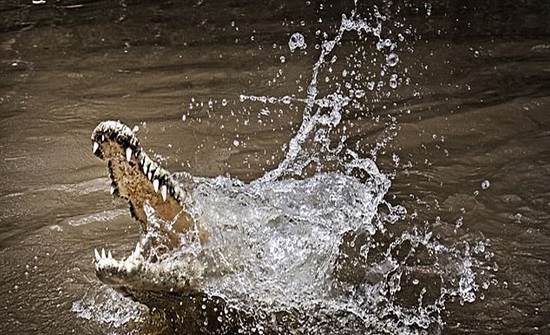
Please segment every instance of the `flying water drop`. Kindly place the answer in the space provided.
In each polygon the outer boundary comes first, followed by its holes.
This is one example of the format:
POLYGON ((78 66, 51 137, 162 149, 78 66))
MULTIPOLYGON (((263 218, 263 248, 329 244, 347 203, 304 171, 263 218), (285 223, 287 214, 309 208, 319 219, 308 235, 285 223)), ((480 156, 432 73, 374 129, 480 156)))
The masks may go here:
POLYGON ((290 38, 288 44, 291 51, 293 52, 298 48, 302 50, 306 48, 308 46, 306 45, 304 36, 300 33, 296 32, 290 38))
POLYGON ((386 56, 386 64, 391 67, 393 67, 397 65, 399 61, 399 59, 398 55, 394 53, 390 53, 390 54, 386 56))
POLYGON ((398 87, 398 78, 397 74, 392 74, 390 79, 389 82, 389 86, 393 89, 394 89, 398 87))

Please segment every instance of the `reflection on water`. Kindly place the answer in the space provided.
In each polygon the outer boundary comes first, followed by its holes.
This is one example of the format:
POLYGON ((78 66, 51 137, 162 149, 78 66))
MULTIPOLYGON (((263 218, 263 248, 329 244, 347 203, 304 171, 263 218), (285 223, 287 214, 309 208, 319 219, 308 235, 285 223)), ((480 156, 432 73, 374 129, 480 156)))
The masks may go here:
MULTIPOLYGON (((363 3, 281 2, 258 5, 198 1, 181 4, 89 1, 78 4, 48 1, 44 4, 10 2, 0 5, 2 24, 1 159, 0 227, 1 265, 3 269, 1 319, 7 333, 94 333, 161 332, 232 331, 235 324, 248 332, 379 333, 544 333, 550 330, 549 281, 549 125, 550 53, 547 3, 502 2, 397 2, 363 3), (190 171, 201 183, 195 195, 195 215, 210 226, 213 239, 194 260, 207 266, 197 279, 207 296, 191 298, 145 295, 151 310, 100 284, 93 272, 92 249, 104 246, 120 255, 128 254, 140 237, 122 202, 109 198, 105 167, 90 154, 89 133, 100 120, 117 118, 140 127, 138 134, 171 171, 190 171)), ((181 254, 164 261, 176 264, 181 254)))

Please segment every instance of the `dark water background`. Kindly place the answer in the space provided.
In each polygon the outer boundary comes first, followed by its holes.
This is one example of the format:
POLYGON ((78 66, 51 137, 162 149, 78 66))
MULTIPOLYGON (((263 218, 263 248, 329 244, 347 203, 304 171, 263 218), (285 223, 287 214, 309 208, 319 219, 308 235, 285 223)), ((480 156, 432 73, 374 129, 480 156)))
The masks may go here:
MULTIPOLYGON (((90 133, 99 121, 115 118, 139 127, 143 144, 166 159, 165 166, 172 171, 185 170, 201 177, 227 174, 250 181, 276 166, 283 156, 283 146, 296 132, 301 120, 301 106, 285 107, 284 113, 261 116, 262 104, 243 104, 239 94, 280 97, 300 93, 318 56, 314 48, 317 30, 334 32, 343 13, 349 13, 353 2, 283 1, 50 1, 36 6, 30 1, 3 1, 0 5, 0 254, 0 329, 7 334, 103 334, 111 331, 109 324, 84 319, 71 310, 74 303, 102 289, 93 271, 92 250, 102 244, 113 250, 129 251, 139 235, 122 202, 110 199, 105 166, 91 154, 90 133), (287 43, 293 32, 302 32, 308 44, 307 54, 290 53, 287 43), (215 115, 208 109, 208 100, 216 106, 215 115)), ((401 66, 409 68, 410 85, 401 85, 390 97, 370 92, 368 111, 343 117, 360 125, 350 135, 350 142, 363 142, 366 154, 383 138, 388 125, 372 118, 392 115, 397 118, 397 136, 378 153, 378 165, 383 171, 396 173, 388 197, 428 222, 460 222, 461 239, 473 235, 489 239, 497 268, 493 285, 472 304, 448 303, 443 334, 543 334, 550 333, 550 3, 544 1, 472 1, 392 2, 378 2, 378 8, 392 20, 412 27, 399 55, 401 66), (392 153, 399 155, 402 165, 392 168, 392 153)), ((357 11, 369 11, 375 2, 360 3, 357 11)))

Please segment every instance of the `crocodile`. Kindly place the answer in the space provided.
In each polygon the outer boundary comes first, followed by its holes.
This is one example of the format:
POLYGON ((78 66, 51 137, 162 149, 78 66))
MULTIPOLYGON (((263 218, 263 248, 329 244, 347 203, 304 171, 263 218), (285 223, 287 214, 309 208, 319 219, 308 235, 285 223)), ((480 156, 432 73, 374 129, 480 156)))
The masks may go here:
MULTIPOLYGON (((163 288, 171 292, 190 291, 191 266, 185 270, 168 268, 161 260, 162 256, 181 246, 183 240, 189 243, 205 243, 208 237, 205 227, 199 227, 190 210, 191 200, 190 193, 194 186, 193 176, 186 173, 171 174, 151 158, 142 147, 134 131, 120 121, 103 121, 95 128, 91 137, 93 154, 107 162, 111 186, 110 193, 129 202, 131 216, 140 224, 142 234, 155 230, 157 238, 138 242, 130 257, 119 260, 114 259, 110 251, 94 249, 95 259, 96 275, 103 282, 133 295, 137 289, 150 289, 156 291, 163 288)), ((193 277, 201 277, 200 269, 196 269, 193 277)))

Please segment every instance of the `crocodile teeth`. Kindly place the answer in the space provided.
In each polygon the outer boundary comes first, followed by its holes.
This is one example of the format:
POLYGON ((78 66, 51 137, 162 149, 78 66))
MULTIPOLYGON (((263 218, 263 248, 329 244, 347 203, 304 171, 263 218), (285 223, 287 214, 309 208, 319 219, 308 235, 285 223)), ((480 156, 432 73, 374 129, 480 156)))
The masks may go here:
POLYGON ((108 252, 108 257, 109 259, 113 259, 113 257, 111 251, 108 252))
POLYGON ((147 175, 148 179, 151 180, 152 178, 152 173, 150 170, 147 175))
POLYGON ((94 249, 94 254, 96 262, 99 262, 101 259, 101 257, 97 250, 98 249, 94 249))
POLYGON ((153 185, 155 192, 158 192, 159 188, 159 181, 160 180, 157 179, 153 180, 153 185))
POLYGON ((161 174, 162 172, 162 168, 158 167, 157 167, 155 171, 153 172, 153 176, 154 178, 158 178, 161 174))
POLYGON ((102 258, 106 258, 105 250, 106 249, 102 248, 101 255, 102 258))
POLYGON ((115 188, 116 187, 112 186, 110 188, 110 193, 112 196, 115 192, 115 188))
POLYGON ((166 185, 162 185, 161 188, 161 194, 164 202, 165 200, 166 202, 167 196, 167 189, 166 185))
POLYGON ((99 144, 98 143, 94 141, 93 144, 92 153, 94 153, 95 154, 99 147, 99 144))
POLYGON ((132 149, 129 147, 127 148, 126 149, 126 158, 128 162, 130 161, 132 153, 132 149))
POLYGON ((144 161, 144 172, 146 175, 153 170, 153 162, 146 156, 145 160, 144 161))

